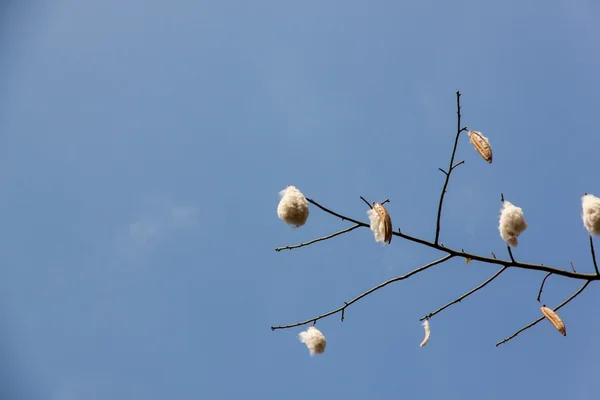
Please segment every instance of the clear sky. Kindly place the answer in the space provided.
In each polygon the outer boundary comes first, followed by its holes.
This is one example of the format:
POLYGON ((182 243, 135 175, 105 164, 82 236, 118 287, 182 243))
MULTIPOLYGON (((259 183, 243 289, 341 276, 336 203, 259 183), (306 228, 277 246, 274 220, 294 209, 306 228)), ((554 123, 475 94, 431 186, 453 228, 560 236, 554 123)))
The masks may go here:
MULTIPOLYGON (((501 194, 523 209, 529 225, 514 253, 518 260, 593 272, 587 234, 580 219, 582 193, 600 194, 597 165, 600 142, 600 5, 592 0, 532 1, 302 1, 49 1, 3 2, 0 9, 0 251, 0 399, 96 400, 149 399, 508 399, 587 399, 597 397, 600 289, 596 283, 560 312, 569 332, 565 339, 546 320, 498 349, 494 344, 541 315, 535 298, 544 273, 509 270, 486 289, 433 318, 429 346, 418 348, 424 332, 418 319, 496 273, 497 267, 457 259, 381 290, 349 308, 342 324, 337 315, 316 324, 328 339, 326 353, 312 358, 297 337, 302 328, 271 332, 270 326, 299 322, 335 308, 378 283, 411 270, 444 255, 397 238, 383 248, 366 228, 302 249, 276 253, 274 247, 303 242, 350 226, 312 207, 307 225, 293 231, 275 216, 279 192, 290 183, 325 206, 366 222, 366 208, 359 195, 373 201, 388 198, 394 226, 423 239, 433 239, 437 202, 456 129, 455 91, 463 92, 463 125, 484 132, 495 150, 492 166, 481 160, 463 136, 456 156, 466 163, 454 172, 447 198, 441 236, 443 244, 484 255, 508 256, 497 230, 501 194)), ((552 276, 546 284, 542 301, 555 307, 582 284, 552 276)))

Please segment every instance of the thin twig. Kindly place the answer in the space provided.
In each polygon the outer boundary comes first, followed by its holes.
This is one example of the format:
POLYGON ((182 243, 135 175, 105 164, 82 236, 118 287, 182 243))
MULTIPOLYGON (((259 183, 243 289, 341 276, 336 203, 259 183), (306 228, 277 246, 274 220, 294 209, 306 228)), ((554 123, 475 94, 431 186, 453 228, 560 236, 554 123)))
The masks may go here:
POLYGON ((372 205, 362 196, 360 196, 360 199, 364 201, 370 209, 372 209, 372 205))
POLYGON ((514 257, 512 253, 511 247, 508 244, 507 246, 508 252, 512 262, 515 263, 515 261, 514 257))
POLYGON ((456 92, 457 104, 457 131, 456 135, 453 149, 450 160, 449 165, 445 180, 440 197, 437 214, 436 226, 436 230, 434 244, 438 244, 441 226, 440 223, 443 204, 444 199, 447 189, 450 177, 453 169, 464 162, 459 162, 455 167, 454 160, 457 148, 460 135, 467 128, 461 128, 461 115, 460 92, 458 91, 456 92))
MULTIPOLYGON (((370 204, 363 196, 362 196, 359 197, 369 206, 369 208, 373 209, 372 208, 371 202, 370 204)), ((386 203, 390 202, 390 200, 389 198, 380 203, 382 205, 386 204, 386 203)))
POLYGON ((451 170, 452 168, 452 170, 461 165, 465 163, 465 161, 463 160, 459 162, 452 166, 451 170))
POLYGON ((572 260, 570 263, 571 269, 572 267, 573 272, 577 272, 576 271, 574 267, 572 260))
POLYGON ((498 271, 492 276, 484 282, 475 288, 471 290, 454 300, 448 303, 442 307, 433 312, 432 312, 425 316, 420 318, 420 321, 430 318, 452 305, 462 301, 462 300, 476 292, 484 287, 498 277, 501 273, 505 271, 508 267, 505 266, 498 271))
POLYGON ((537 300, 539 303, 540 301, 540 299, 543 289, 546 279, 551 275, 552 275, 552 272, 549 272, 544 278, 542 282, 538 293, 537 300))
POLYGON ((337 236, 351 231, 361 226, 361 225, 357 224, 345 229, 337 232, 327 236, 322 237, 309 241, 310 242, 301 243, 297 245, 292 245, 283 247, 279 247, 274 250, 278 252, 282 250, 289 250, 307 246, 316 242, 327 240, 333 238, 337 236))
POLYGON ((589 239, 590 241, 590 245, 593 262, 596 274, 596 275, 600 275, 596 259, 594 247, 592 236, 590 235, 589 239))
POLYGON ((392 283, 406 279, 416 274, 434 266, 442 263, 452 258, 452 255, 447 255, 442 258, 430 263, 415 269, 407 274, 393 278, 378 285, 356 297, 352 300, 343 304, 345 305, 332 311, 302 322, 284 326, 272 326, 271 330, 286 329, 304 325, 343 311, 351 305, 366 296, 392 283))
MULTIPOLYGON (((546 317, 542 316, 533 322, 517 331, 512 335, 501 341, 496 343, 496 347, 507 342, 515 337, 520 333, 532 327, 541 321, 546 317)), ((570 297, 554 309, 554 311, 557 311, 576 297, 591 283, 591 281, 587 281, 580 287, 581 288, 577 291, 570 297)))
POLYGON ((458 146, 458 140, 460 137, 461 132, 466 131, 468 128, 460 128, 460 93, 458 90, 456 93, 456 109, 457 121, 456 136, 454 139, 454 146, 452 149, 452 154, 450 157, 450 165, 448 168, 448 172, 442 170, 446 175, 446 179, 442 188, 442 193, 440 196, 440 201, 438 205, 438 210, 437 217, 435 225, 435 239, 432 243, 438 244, 440 237, 440 221, 442 217, 442 207, 444 203, 444 197, 446 194, 446 190, 448 187, 448 183, 450 180, 450 176, 455 168, 464 163, 464 160, 454 165, 454 157, 456 154, 456 150, 458 146))

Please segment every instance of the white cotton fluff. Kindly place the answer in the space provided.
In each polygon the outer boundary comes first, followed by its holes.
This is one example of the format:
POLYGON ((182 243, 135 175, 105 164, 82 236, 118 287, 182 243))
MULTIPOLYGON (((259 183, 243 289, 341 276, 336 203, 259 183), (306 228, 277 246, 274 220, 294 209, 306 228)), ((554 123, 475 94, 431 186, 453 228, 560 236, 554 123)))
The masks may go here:
POLYGON ((384 222, 381 218, 379 214, 373 209, 368 209, 367 213, 370 220, 370 229, 373 231, 376 242, 381 242, 385 244, 385 227, 384 222))
POLYGON ((305 197, 295 186, 289 185, 288 187, 280 192, 281 199, 278 205, 277 211, 278 217, 288 224, 297 227, 299 227, 305 224, 309 215, 308 201, 305 197))
POLYGON ((594 196, 590 194, 587 194, 582 197, 582 219, 585 227, 591 236, 600 235, 600 198, 594 196))
POLYGON ((422 347, 426 346, 429 340, 430 336, 430 327, 429 322, 426 318, 422 324, 423 328, 424 326, 425 335, 423 340, 420 345, 420 347, 422 347))
POLYGON ((522 209, 513 205, 509 201, 504 201, 501 211, 499 227, 501 238, 511 247, 517 247, 518 243, 517 237, 527 228, 527 224, 524 218, 522 209))
POLYGON ((308 349, 311 356, 317 354, 321 354, 325 351, 326 345, 326 340, 324 336, 318 329, 311 325, 306 331, 302 332, 298 335, 299 340, 306 345, 308 349))

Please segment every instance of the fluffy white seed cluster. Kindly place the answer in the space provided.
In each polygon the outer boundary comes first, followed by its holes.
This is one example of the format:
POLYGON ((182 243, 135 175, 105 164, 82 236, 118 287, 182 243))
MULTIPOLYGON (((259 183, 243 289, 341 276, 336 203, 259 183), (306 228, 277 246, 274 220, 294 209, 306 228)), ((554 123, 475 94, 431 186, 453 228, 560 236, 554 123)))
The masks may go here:
POLYGON ((594 196, 590 194, 587 194, 582 197, 582 219, 585 227, 591 236, 600 235, 600 198, 594 196))
POLYGON ((381 242, 385 244, 385 227, 383 219, 380 216, 374 209, 368 209, 367 213, 370 220, 370 229, 373 231, 376 242, 381 242))
POLYGON ((522 209, 513 205, 513 204, 507 201, 504 201, 501 211, 499 227, 501 238, 511 247, 517 247, 518 241, 517 237, 527 228, 527 224, 524 218, 522 209))
POLYGON ((305 197, 295 186, 290 185, 279 193, 281 197, 277 210, 278 217, 288 224, 297 227, 299 227, 305 224, 309 215, 309 211, 308 202, 305 197))
POLYGON ((306 331, 302 332, 298 335, 299 340, 306 345, 308 349, 311 356, 317 354, 321 354, 325 351, 326 345, 326 340, 324 336, 318 329, 311 325, 306 331))

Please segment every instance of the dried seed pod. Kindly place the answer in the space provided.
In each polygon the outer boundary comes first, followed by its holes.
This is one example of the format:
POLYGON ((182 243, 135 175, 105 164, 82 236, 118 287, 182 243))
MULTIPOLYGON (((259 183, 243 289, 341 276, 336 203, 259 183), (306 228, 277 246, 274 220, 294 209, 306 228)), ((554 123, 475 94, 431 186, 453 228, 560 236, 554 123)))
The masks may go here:
POLYGON ((392 235, 392 225, 391 218, 384 206, 378 203, 373 204, 373 208, 378 214, 380 218, 383 225, 384 231, 384 242, 391 243, 392 235))
POLYGON ((566 336, 566 329, 565 325, 562 320, 555 311, 545 306, 541 306, 541 310, 545 318, 550 321, 555 328, 564 336, 566 336))
POLYGON ((468 133, 470 141, 475 149, 481 156, 485 160, 489 163, 492 163, 492 150, 488 138, 482 135, 482 133, 477 131, 469 130, 468 133))

